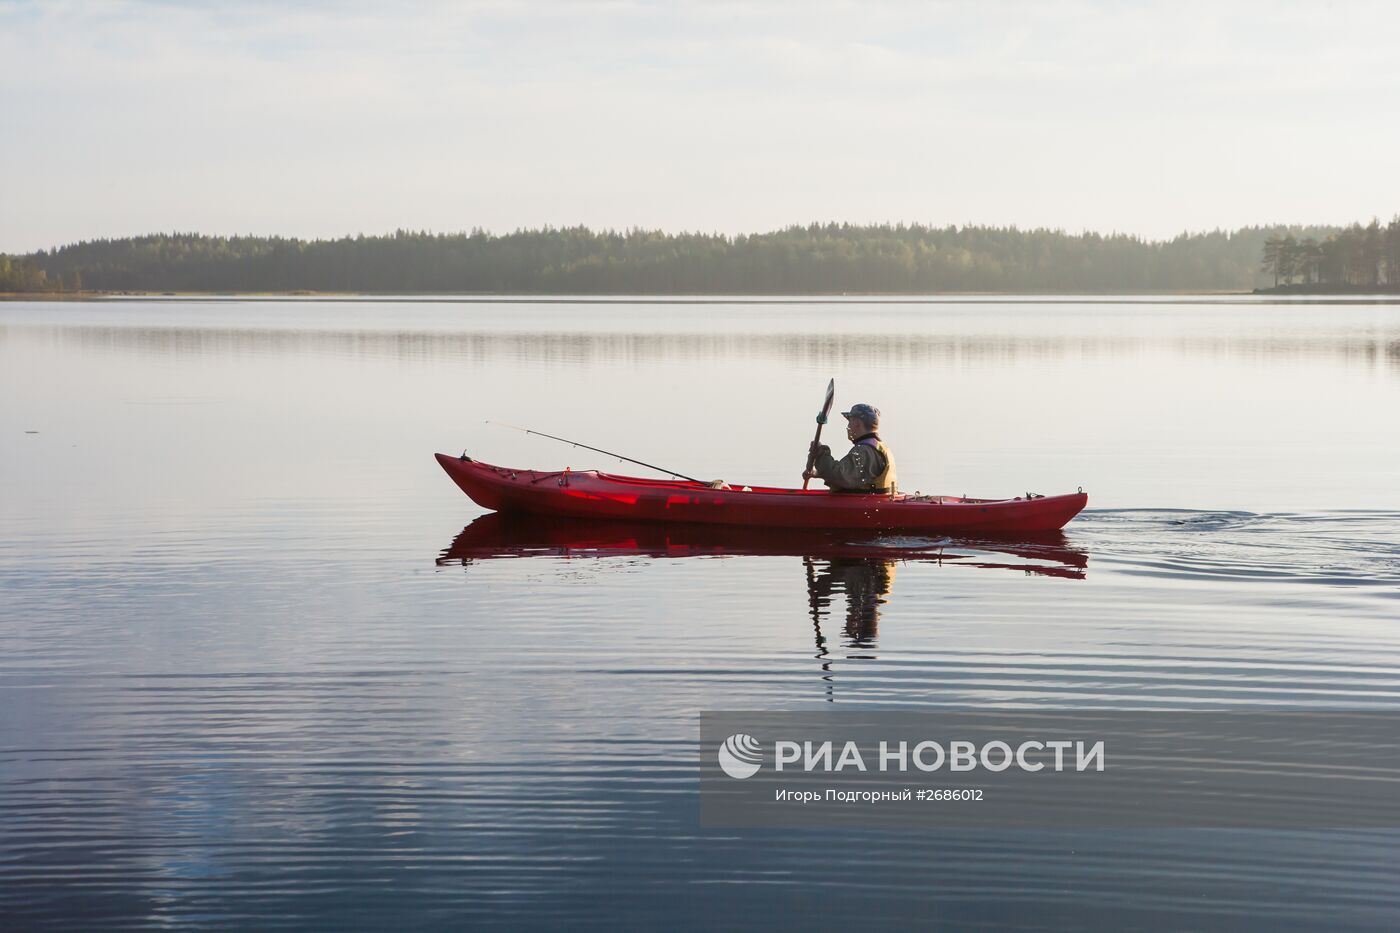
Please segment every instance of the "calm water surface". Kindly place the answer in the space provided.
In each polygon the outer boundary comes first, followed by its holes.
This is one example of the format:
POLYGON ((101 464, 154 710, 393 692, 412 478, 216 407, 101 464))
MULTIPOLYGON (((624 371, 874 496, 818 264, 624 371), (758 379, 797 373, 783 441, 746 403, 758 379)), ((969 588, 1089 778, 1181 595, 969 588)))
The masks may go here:
POLYGON ((1400 707, 1400 307, 1375 304, 1224 301, 655 303, 121 301, 0 307, 0 925, 246 926, 731 924, 736 926, 977 925, 981 928, 1393 929, 1400 914, 1400 832, 870 832, 700 830, 695 742, 700 709, 798 709, 834 706, 1400 707), (985 496, 1088 490, 1091 507, 1056 541, 1022 546, 931 538, 889 542, 897 556, 855 556, 823 544, 733 545, 509 526, 482 517, 431 460, 438 449, 514 466, 621 469, 610 459, 483 423, 516 422, 730 482, 795 484, 825 380, 835 376, 839 401, 878 404, 907 489, 985 496))

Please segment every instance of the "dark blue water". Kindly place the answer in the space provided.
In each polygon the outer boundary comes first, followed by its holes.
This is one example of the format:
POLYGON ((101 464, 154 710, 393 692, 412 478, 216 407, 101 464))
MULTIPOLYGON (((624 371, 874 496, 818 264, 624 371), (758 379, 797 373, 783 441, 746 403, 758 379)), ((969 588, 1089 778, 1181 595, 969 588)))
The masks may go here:
POLYGON ((964 831, 701 830, 698 819, 697 720, 700 709, 816 709, 849 706, 1400 708, 1400 341, 1400 312, 1388 305, 1146 304, 840 306, 179 303, 0 306, 0 925, 316 927, 415 926, 969 926, 992 929, 1391 929, 1400 911, 1400 835, 1393 831, 964 831), (825 379, 836 376, 839 402, 878 403, 908 488, 986 496, 1088 489, 1091 509, 1049 543, 896 537, 869 555, 824 543, 677 548, 604 535, 502 535, 441 473, 430 455, 440 449, 519 466, 619 469, 604 458, 481 424, 499 417, 735 482, 794 484, 825 379))

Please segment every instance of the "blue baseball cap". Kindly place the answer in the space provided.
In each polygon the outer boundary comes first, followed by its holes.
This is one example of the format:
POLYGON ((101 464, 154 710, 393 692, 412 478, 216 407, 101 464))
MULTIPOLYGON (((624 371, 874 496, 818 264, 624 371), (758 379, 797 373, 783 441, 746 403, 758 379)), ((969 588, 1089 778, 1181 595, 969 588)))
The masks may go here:
POLYGON ((878 425, 880 418, 880 410, 866 403, 859 403, 852 406, 851 410, 840 413, 843 418, 857 417, 868 425, 873 426, 878 425))

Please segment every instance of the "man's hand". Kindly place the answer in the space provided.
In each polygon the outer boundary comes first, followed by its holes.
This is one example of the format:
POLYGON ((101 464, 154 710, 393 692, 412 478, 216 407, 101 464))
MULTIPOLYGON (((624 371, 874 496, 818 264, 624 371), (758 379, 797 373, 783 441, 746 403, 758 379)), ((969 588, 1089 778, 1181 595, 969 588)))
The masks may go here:
POLYGON ((809 447, 809 461, 813 464, 812 468, 803 471, 804 487, 806 482, 819 475, 815 468, 815 462, 821 455, 830 453, 829 447, 814 440, 809 447))

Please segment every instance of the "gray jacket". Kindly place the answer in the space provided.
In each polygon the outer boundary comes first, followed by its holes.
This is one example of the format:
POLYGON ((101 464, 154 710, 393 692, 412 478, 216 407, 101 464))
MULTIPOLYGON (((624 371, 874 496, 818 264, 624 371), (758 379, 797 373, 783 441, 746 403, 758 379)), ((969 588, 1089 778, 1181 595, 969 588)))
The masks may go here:
POLYGON ((878 478, 885 472, 886 459, 879 451, 869 445, 857 442, 843 458, 836 460, 827 445, 819 445, 813 469, 831 490, 838 491, 875 491, 878 478))

